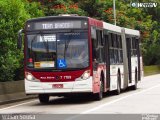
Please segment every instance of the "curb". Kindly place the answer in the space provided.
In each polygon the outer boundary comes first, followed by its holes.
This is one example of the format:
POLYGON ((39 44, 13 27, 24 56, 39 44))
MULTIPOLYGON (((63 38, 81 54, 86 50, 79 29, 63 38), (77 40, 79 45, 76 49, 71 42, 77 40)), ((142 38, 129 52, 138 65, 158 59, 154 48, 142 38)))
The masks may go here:
POLYGON ((37 98, 37 96, 35 95, 28 95, 28 96, 23 92, 18 92, 20 93, 16 93, 10 94, 0 95, 0 105, 7 104, 15 102, 17 102, 25 100, 37 98))

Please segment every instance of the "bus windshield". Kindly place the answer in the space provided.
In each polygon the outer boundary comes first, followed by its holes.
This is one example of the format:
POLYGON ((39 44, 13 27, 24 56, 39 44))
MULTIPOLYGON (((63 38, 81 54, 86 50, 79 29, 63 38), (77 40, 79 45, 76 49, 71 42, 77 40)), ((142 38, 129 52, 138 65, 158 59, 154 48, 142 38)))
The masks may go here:
POLYGON ((87 33, 81 32, 69 32, 65 33, 61 33, 45 34, 33 34, 27 35, 27 67, 31 68, 44 69, 61 69, 80 68, 85 68, 89 66, 88 45, 88 38, 87 33))

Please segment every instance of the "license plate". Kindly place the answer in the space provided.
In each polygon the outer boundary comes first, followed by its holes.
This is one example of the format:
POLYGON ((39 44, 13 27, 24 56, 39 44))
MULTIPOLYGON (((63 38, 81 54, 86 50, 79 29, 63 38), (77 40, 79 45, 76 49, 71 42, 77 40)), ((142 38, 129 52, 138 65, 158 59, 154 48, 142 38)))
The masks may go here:
POLYGON ((63 88, 63 84, 53 84, 53 86, 51 87, 56 88, 63 88))

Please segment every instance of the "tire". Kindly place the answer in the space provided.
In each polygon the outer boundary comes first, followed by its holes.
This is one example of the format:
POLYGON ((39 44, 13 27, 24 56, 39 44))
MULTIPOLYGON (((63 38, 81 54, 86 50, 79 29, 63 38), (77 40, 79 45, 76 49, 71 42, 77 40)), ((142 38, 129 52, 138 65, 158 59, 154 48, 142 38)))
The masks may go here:
POLYGON ((137 89, 137 79, 138 81, 137 76, 137 69, 135 72, 135 85, 132 86, 132 89, 135 90, 137 89))
POLYGON ((95 94, 94 96, 96 101, 97 100, 99 101, 103 98, 103 94, 104 84, 102 80, 101 78, 101 80, 100 83, 101 81, 100 86, 100 92, 95 94))
POLYGON ((39 94, 39 97, 38 95, 40 103, 45 104, 49 102, 49 95, 45 94, 39 94))
POLYGON ((121 86, 120 83, 121 78, 120 80, 120 74, 118 72, 117 81, 117 90, 115 92, 116 95, 119 95, 121 92, 121 88, 119 87, 121 86))

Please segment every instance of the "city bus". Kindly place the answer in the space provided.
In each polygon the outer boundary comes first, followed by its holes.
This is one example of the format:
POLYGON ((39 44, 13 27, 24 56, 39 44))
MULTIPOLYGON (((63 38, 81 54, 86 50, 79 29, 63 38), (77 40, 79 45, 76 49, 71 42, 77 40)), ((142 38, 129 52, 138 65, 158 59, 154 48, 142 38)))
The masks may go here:
POLYGON ((137 90, 137 85, 140 80, 143 74, 142 65, 142 59, 140 51, 140 32, 136 30, 125 28, 114 25, 98 20, 89 17, 81 16, 69 15, 64 15, 58 16, 42 17, 38 18, 30 19, 26 21, 24 29, 19 30, 18 35, 18 39, 17 46, 20 50, 24 42, 24 53, 25 91, 27 95, 38 95, 39 100, 41 103, 45 103, 49 102, 49 96, 64 96, 72 94, 92 94, 94 99, 99 100, 103 99, 103 94, 108 91, 114 91, 117 95, 121 93, 121 91, 129 87, 137 90))

